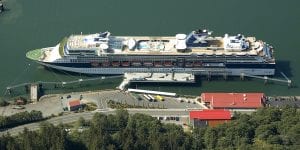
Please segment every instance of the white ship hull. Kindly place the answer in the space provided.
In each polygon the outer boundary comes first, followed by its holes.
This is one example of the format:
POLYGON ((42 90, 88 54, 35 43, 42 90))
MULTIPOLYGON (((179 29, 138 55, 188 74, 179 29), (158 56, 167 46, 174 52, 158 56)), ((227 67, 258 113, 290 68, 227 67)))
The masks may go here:
POLYGON ((197 69, 193 68, 81 68, 65 67, 53 65, 41 62, 37 62, 45 66, 56 69, 61 70, 78 73, 89 74, 98 74, 109 75, 122 74, 132 72, 151 72, 158 73, 156 72, 165 73, 177 72, 180 73, 192 73, 196 75, 208 75, 206 74, 215 75, 223 75, 225 74, 229 76, 239 76, 243 73, 249 75, 256 75, 271 76, 275 74, 275 69, 269 68, 264 69, 258 68, 260 69, 250 68, 221 68, 223 69, 217 68, 201 68, 197 69))

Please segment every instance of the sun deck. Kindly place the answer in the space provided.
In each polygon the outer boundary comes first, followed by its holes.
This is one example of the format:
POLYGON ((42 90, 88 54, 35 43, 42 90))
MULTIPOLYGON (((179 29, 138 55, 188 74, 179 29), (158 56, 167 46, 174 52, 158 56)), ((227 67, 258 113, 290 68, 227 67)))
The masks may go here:
MULTIPOLYGON (((254 55, 258 53, 254 47, 254 37, 248 37, 247 40, 250 41, 251 46, 246 50, 224 50, 223 40, 220 38, 212 38, 208 39, 208 46, 204 47, 189 47, 184 50, 175 49, 177 40, 173 37, 162 37, 130 36, 116 36, 111 38, 109 42, 107 38, 107 43, 109 50, 101 52, 105 53, 127 54, 181 54, 185 53, 188 54, 197 53, 201 53, 209 55, 230 55, 234 54, 239 55, 254 55), (131 48, 125 43, 131 40, 135 40, 136 44, 134 48, 131 48), (115 38, 117 41, 120 46, 117 48, 114 47, 115 38)), ((87 38, 96 37, 94 36, 75 35, 77 36, 72 36, 67 40, 68 49, 77 50, 102 50, 100 43, 93 42, 87 38)))
POLYGON ((85 35, 72 35, 67 39, 63 40, 60 44, 59 51, 62 56, 63 49, 65 49, 64 54, 69 55, 94 55, 119 54, 142 55, 208 55, 227 56, 234 55, 238 56, 249 55, 255 55, 272 57, 271 53, 264 49, 267 45, 261 41, 256 41, 255 37, 245 37, 239 33, 237 36, 229 36, 226 33, 224 37, 213 37, 208 35, 212 34, 203 29, 198 31, 194 31, 188 35, 182 34, 178 34, 175 36, 110 36, 109 32, 100 33, 85 35))

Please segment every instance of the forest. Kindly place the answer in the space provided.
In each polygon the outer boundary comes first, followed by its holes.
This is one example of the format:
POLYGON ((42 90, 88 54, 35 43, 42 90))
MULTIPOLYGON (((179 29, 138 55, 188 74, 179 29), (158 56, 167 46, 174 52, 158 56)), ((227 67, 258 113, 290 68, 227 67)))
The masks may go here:
POLYGON ((188 132, 184 132, 183 127, 173 124, 164 124, 155 118, 142 114, 129 115, 126 110, 117 110, 116 115, 105 115, 97 112, 90 121, 81 118, 73 125, 75 129, 69 130, 70 125, 61 124, 57 126, 44 122, 40 124, 40 130, 34 131, 30 131, 25 128, 23 132, 16 136, 12 136, 8 134, 0 137, 0 150, 9 149, 21 149, 30 150, 51 149, 55 150, 66 149, 89 149, 93 150, 102 149, 122 149, 126 150, 139 149, 169 149, 173 150, 180 149, 300 149, 300 113, 296 108, 290 107, 282 108, 262 108, 251 114, 243 114, 235 113, 232 121, 215 127, 195 128, 188 132))
POLYGON ((0 116, 0 130, 7 128, 11 128, 20 125, 33 122, 40 121, 44 119, 41 111, 39 111, 33 110, 29 112, 27 111, 17 113, 10 116, 0 116))

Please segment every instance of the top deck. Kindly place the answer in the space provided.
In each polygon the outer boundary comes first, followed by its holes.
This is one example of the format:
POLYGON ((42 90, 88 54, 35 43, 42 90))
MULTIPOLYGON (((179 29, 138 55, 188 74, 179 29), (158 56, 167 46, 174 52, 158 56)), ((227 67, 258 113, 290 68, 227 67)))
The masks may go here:
MULTIPOLYGON (((96 55, 113 54, 150 55, 180 55, 184 54, 191 55, 189 54, 206 55, 259 55, 264 56, 268 55, 267 57, 271 58, 272 52, 266 52, 266 43, 260 41, 256 41, 255 37, 244 37, 243 35, 239 34, 235 36, 230 36, 226 34, 224 37, 214 37, 210 36, 211 33, 205 30, 197 30, 199 31, 194 31, 187 35, 185 34, 178 34, 175 36, 110 36, 109 32, 85 35, 71 35, 68 39, 66 43, 65 50, 67 50, 68 54, 74 54, 91 53, 96 55)), ((270 48, 267 50, 271 50, 270 48)))

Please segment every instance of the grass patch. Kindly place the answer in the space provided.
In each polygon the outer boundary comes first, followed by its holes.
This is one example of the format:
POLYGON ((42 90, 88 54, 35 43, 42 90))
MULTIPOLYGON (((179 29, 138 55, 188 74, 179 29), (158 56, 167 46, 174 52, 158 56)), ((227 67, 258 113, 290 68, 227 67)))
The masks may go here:
POLYGON ((89 102, 84 105, 84 110, 87 111, 93 111, 97 109, 97 105, 95 103, 89 102))

